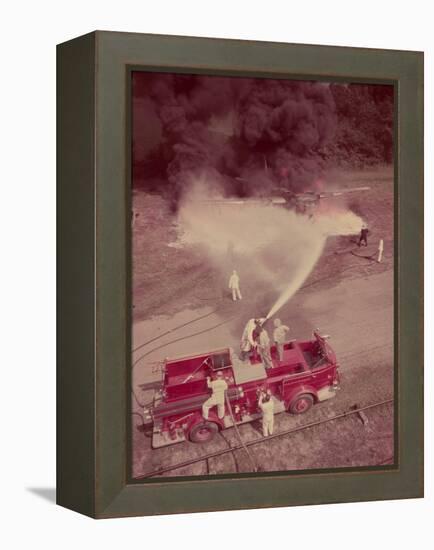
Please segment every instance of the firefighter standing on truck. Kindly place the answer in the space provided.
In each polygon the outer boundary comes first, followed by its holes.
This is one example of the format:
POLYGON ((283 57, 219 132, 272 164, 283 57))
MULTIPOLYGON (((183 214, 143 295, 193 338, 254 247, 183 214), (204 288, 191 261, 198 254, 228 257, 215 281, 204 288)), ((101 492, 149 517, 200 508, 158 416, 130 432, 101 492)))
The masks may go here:
POLYGON ((259 326, 258 348, 261 359, 266 369, 272 368, 273 366, 271 355, 270 344, 270 339, 268 333, 262 325, 260 328, 259 326))
POLYGON ((273 337, 278 353, 279 361, 282 361, 283 357, 284 345, 286 338, 286 334, 289 330, 289 326, 283 325, 280 319, 276 318, 274 321, 275 328, 273 333, 273 337))
POLYGON ((259 395, 258 405, 262 412, 263 417, 262 420, 262 426, 263 436, 266 437, 273 434, 274 422, 274 404, 269 391, 265 392, 261 391, 259 395))
POLYGON ((213 407, 213 406, 217 406, 217 414, 220 419, 224 417, 225 409, 225 392, 228 387, 226 382, 223 377, 223 372, 218 370, 217 374, 217 378, 212 381, 210 377, 207 377, 207 387, 212 389, 212 394, 210 398, 203 403, 202 408, 202 413, 205 420, 208 420, 209 409, 213 407))
POLYGON ((260 326, 261 322, 265 322, 265 318, 259 319, 252 318, 248 322, 245 327, 241 339, 240 347, 241 351, 241 360, 244 361, 248 358, 248 356, 251 351, 256 349, 257 343, 254 336, 260 326))

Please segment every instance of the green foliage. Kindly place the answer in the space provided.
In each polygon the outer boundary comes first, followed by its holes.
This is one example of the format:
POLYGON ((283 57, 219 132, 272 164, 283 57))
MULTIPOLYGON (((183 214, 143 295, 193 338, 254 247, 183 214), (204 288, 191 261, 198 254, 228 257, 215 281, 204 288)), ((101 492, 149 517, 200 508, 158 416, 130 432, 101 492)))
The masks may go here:
POLYGON ((393 157, 393 87, 385 85, 352 84, 348 85, 332 84, 330 88, 336 105, 337 123, 337 128, 334 140, 323 152, 324 157, 338 164, 359 167, 369 164, 390 163, 393 157))

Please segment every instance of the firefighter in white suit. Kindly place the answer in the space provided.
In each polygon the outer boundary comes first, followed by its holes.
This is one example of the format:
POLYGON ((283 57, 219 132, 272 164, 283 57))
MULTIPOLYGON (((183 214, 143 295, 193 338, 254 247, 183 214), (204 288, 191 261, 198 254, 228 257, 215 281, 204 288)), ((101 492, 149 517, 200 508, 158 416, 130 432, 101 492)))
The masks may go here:
POLYGON ((240 300, 242 299, 242 297, 239 286, 240 282, 239 276, 236 270, 234 270, 231 275, 229 281, 229 288, 232 292, 232 297, 233 301, 240 300))
POLYGON ((274 422, 274 404, 271 398, 271 394, 267 391, 268 392, 261 392, 259 396, 258 405, 262 412, 262 426, 263 436, 266 437, 273 434, 274 422))
POLYGON ((249 353, 257 347, 257 343, 255 339, 254 335, 258 332, 261 325, 265 320, 265 318, 251 318, 247 323, 245 327, 242 335, 240 344, 241 354, 241 360, 244 361, 248 358, 249 353))
POLYGON ((270 343, 270 339, 268 333, 264 327, 260 328, 258 347, 259 353, 262 361, 266 369, 272 368, 273 364, 271 356, 270 343))
POLYGON ((225 392, 228 388, 226 381, 224 379, 222 371, 218 371, 217 376, 215 380, 213 380, 209 377, 207 377, 207 386, 212 390, 212 394, 210 398, 203 403, 202 408, 202 413, 205 420, 208 420, 209 411, 213 406, 217 406, 217 413, 219 418, 223 418, 225 411, 225 392))
POLYGON ((284 349, 284 344, 287 337, 286 333, 290 330, 288 326, 282 324, 281 320, 276 318, 274 321, 275 328, 273 334, 273 338, 277 348, 279 359, 282 362, 284 349))

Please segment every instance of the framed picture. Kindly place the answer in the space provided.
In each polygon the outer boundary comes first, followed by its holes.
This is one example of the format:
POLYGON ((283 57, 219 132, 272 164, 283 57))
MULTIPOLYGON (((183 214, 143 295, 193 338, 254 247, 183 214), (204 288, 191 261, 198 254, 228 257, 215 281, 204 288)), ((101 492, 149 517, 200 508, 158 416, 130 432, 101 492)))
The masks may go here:
POLYGON ((423 497, 423 53, 109 32, 94 32, 58 46, 58 298, 58 504, 96 518, 423 497))

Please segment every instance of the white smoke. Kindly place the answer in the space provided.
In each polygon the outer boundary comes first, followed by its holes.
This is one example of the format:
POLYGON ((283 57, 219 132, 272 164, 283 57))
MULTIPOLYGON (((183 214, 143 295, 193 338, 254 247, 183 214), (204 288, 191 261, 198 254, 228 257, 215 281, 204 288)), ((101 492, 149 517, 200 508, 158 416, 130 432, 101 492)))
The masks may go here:
POLYGON ((177 245, 200 246, 210 261, 224 275, 228 275, 233 269, 237 269, 241 277, 241 284, 264 283, 281 294, 267 316, 271 317, 287 302, 302 285, 311 272, 322 253, 328 236, 356 234, 360 231, 363 221, 351 211, 344 209, 335 209, 322 212, 310 217, 285 208, 247 199, 243 202, 237 203, 225 202, 217 191, 210 197, 208 181, 207 186, 195 185, 180 207, 178 220, 180 231, 177 245))

